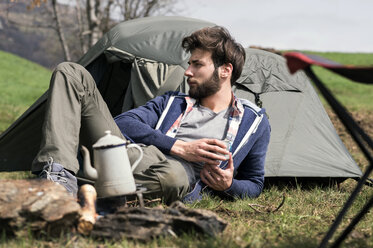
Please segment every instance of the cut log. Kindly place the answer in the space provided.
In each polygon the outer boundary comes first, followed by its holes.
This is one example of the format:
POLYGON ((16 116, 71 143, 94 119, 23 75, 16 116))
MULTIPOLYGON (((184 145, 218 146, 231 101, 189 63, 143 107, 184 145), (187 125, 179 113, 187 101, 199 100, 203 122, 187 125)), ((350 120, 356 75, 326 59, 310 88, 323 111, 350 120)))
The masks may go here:
POLYGON ((128 208, 122 208, 115 213, 107 215, 98 219, 91 234, 94 238, 103 239, 110 239, 119 240, 123 238, 129 238, 139 240, 146 241, 159 236, 178 235, 182 233, 187 233, 192 232, 214 236, 224 231, 227 225, 227 223, 213 212, 208 210, 194 209, 185 208, 183 204, 178 203, 166 209, 128 208))
POLYGON ((0 180, 0 232, 9 235, 23 237, 30 234, 39 235, 58 236, 62 233, 68 233, 75 232, 77 228, 81 234, 91 234, 94 238, 119 240, 125 238, 146 241, 159 236, 177 235, 192 232, 214 236, 224 231, 228 224, 220 218, 212 211, 186 208, 182 203, 178 202, 165 209, 153 208, 138 208, 120 207, 114 212, 96 219, 96 212, 95 203, 96 195, 93 186, 82 186, 80 190, 81 207, 73 196, 68 193, 64 187, 56 183, 46 180, 30 179, 32 180, 0 180))
POLYGON ((76 223, 80 215, 80 206, 74 197, 68 193, 64 187, 56 183, 47 180, 35 179, 27 180, 0 180, 0 231, 4 232, 8 235, 22 236, 27 234, 31 231, 34 235, 42 233, 51 236, 58 236, 63 232, 67 233, 75 229, 76 223))
POLYGON ((89 235, 92 230, 97 218, 96 207, 97 192, 93 186, 89 184, 85 184, 80 187, 79 192, 79 200, 81 207, 82 205, 81 213, 81 217, 79 218, 78 225, 78 232, 84 235, 89 235))

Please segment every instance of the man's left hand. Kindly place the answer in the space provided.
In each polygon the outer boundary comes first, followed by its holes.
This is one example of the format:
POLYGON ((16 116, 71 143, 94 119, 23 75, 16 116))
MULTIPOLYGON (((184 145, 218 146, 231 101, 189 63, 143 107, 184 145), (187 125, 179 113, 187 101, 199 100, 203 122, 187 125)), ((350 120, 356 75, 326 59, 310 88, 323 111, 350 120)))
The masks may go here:
POLYGON ((205 164, 202 170, 201 171, 200 175, 202 182, 203 182, 211 188, 218 191, 223 191, 227 189, 231 186, 233 179, 233 175, 234 169, 232 155, 230 152, 229 156, 228 165, 225 169, 221 169, 220 167, 215 165, 205 164))

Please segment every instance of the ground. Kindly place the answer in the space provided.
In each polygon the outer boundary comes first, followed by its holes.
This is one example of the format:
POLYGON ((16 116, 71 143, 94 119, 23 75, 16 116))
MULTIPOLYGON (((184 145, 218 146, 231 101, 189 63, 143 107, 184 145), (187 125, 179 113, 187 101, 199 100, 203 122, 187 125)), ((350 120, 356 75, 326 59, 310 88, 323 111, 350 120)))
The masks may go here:
MULTIPOLYGON (((327 108, 327 112, 338 134, 348 150, 358 164, 364 167, 368 165, 368 162, 363 155, 361 151, 356 143, 352 138, 348 132, 339 119, 333 111, 327 108)), ((356 111, 350 113, 351 115, 359 125, 366 133, 369 137, 373 138, 373 111, 368 111, 360 112, 356 111)))

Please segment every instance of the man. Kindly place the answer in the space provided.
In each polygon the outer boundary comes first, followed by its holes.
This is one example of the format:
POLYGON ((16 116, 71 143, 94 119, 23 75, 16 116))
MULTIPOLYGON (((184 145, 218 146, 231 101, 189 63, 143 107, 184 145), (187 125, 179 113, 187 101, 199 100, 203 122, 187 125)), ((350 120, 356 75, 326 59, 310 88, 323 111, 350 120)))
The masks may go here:
MULTIPOLYGON (((42 147, 33 164, 33 171, 39 171, 43 168, 40 176, 59 182, 72 192, 76 192, 76 183, 74 175, 79 168, 76 158, 79 143, 89 147, 107 130, 120 137, 125 137, 133 142, 145 144, 144 157, 134 172, 135 181, 147 188, 146 196, 152 198, 161 197, 167 204, 179 199, 191 201, 200 199, 202 192, 210 192, 224 196, 245 197, 256 197, 262 192, 264 177, 264 162, 269 140, 270 127, 263 111, 248 101, 237 99, 232 92, 231 86, 240 76, 245 59, 244 49, 237 43, 223 27, 213 27, 200 30, 185 38, 182 43, 184 49, 191 52, 189 66, 185 72, 190 87, 189 96, 176 92, 169 92, 150 101, 145 105, 121 114, 113 120, 93 81, 88 72, 76 64, 65 63, 57 67, 51 81, 42 147), (227 145, 222 140, 226 141, 232 154, 226 150, 227 145), (224 155, 229 155, 228 161, 224 155)), ((130 160, 137 158, 136 151, 128 149, 130 160)))

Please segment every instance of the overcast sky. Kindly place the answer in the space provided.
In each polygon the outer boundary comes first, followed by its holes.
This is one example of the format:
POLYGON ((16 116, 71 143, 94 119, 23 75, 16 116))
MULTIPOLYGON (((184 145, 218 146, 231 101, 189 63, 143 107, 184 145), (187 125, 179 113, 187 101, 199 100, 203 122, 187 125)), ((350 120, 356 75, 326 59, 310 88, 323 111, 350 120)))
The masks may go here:
POLYGON ((186 0, 179 3, 178 7, 182 9, 182 15, 210 21, 228 28, 232 34, 244 47, 254 45, 279 49, 291 49, 323 51, 362 52, 373 52, 373 0, 204 0, 186 0))

